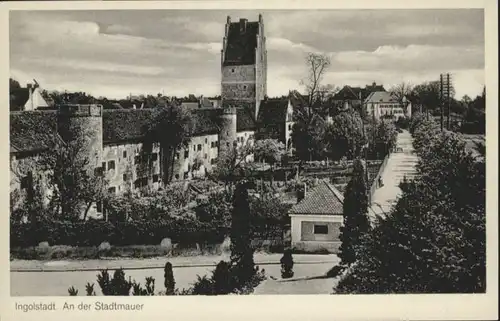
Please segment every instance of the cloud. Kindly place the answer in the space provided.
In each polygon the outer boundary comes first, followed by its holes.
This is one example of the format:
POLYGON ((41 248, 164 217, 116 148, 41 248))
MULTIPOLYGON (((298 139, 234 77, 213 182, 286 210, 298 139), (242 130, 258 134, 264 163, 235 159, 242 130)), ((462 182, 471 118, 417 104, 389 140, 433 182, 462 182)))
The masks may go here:
MULTIPOLYGON (((163 88, 165 92, 180 95, 196 91, 208 95, 220 94, 220 52, 227 14, 235 21, 241 17, 256 21, 259 11, 209 10, 162 10, 148 11, 114 10, 110 11, 16 11, 10 13, 10 55, 11 71, 29 80, 35 78, 47 88, 87 91, 107 95, 122 93, 158 92, 163 88)), ((332 65, 324 80, 340 86, 344 84, 363 85, 375 81, 390 84, 406 79, 414 81, 436 79, 441 71, 453 71, 457 77, 457 88, 464 92, 479 88, 485 79, 479 72, 484 69, 484 18, 481 10, 271 10, 262 12, 264 20, 268 54, 268 91, 270 95, 280 95, 292 88, 299 88, 299 82, 307 73, 304 59, 306 52, 325 52, 332 57, 332 65)))

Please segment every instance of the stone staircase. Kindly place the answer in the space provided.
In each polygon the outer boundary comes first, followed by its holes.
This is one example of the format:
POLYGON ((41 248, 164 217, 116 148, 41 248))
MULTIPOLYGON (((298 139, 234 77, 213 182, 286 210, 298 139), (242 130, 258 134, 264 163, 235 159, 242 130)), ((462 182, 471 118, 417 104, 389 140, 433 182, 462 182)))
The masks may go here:
POLYGON ((402 133, 398 134, 395 152, 390 155, 383 173, 382 174, 382 178, 383 186, 378 188, 373 195, 370 213, 372 217, 378 215, 383 216, 391 210, 401 193, 399 185, 405 177, 409 180, 414 179, 417 174, 416 166, 418 162, 418 158, 413 149, 412 143, 413 139, 409 132, 405 131, 402 133))

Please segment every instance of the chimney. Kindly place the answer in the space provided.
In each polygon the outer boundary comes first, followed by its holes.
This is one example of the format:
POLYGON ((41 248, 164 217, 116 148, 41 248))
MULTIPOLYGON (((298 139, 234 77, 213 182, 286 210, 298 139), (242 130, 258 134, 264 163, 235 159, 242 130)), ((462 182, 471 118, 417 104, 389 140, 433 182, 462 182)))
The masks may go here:
POLYGON ((373 82, 372 85, 373 88, 377 87, 376 86, 376 82, 373 82))
POLYGON ((227 19, 227 24, 230 24, 231 22, 231 18, 228 14, 227 19))
POLYGON ((240 21, 240 32, 241 34, 246 33, 247 21, 247 19, 241 18, 240 21))
POLYGON ((262 23, 263 21, 262 14, 259 14, 259 23, 262 23))
POLYGON ((304 199, 307 193, 307 187, 306 183, 299 183, 297 187, 297 203, 298 203, 304 199))

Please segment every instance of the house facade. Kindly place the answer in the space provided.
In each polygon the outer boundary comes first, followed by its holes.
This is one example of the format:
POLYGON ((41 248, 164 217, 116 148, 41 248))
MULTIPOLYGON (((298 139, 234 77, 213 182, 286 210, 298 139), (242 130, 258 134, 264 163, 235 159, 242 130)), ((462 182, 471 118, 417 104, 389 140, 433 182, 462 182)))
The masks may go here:
POLYGON ((343 224, 343 196, 333 185, 326 181, 323 181, 309 191, 304 185, 303 198, 289 210, 289 214, 291 221, 291 247, 297 250, 308 252, 326 251, 332 253, 337 253, 341 243, 340 238, 340 228, 343 224))
POLYGON ((367 98, 364 103, 364 107, 367 114, 375 119, 379 120, 383 118, 395 119, 396 120, 401 117, 411 117, 411 102, 404 98, 401 103, 395 96, 390 93, 383 91, 377 91, 371 93, 367 98))
POLYGON ((372 85, 367 85, 363 88, 361 87, 345 86, 332 97, 332 102, 334 106, 338 109, 358 108, 362 108, 363 103, 372 92, 379 91, 386 91, 383 85, 379 85, 374 82, 372 85))

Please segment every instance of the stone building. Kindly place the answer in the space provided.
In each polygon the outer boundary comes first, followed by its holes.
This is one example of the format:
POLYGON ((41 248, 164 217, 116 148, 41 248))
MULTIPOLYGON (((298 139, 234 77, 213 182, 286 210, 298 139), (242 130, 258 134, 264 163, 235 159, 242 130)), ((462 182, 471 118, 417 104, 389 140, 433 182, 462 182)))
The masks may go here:
MULTIPOLYGON (((204 103, 187 109, 191 114, 194 125, 188 146, 176 152, 173 170, 173 180, 180 180, 202 177, 211 171, 220 155, 234 146, 240 146, 253 143, 257 131, 259 139, 276 138, 291 147, 293 107, 304 102, 299 100, 299 94, 291 91, 288 99, 277 101, 267 99, 267 53, 265 43, 263 18, 260 14, 257 22, 248 22, 245 18, 233 23, 227 18, 221 56, 221 106, 204 103)), ((51 110, 18 111, 10 113, 10 124, 11 192, 16 190, 21 194, 26 193, 35 173, 44 176, 36 167, 40 153, 54 147, 54 140, 67 142, 81 134, 85 146, 84 150, 90 161, 88 170, 101 170, 108 182, 109 193, 120 194, 129 191, 155 190, 161 186, 163 177, 159 144, 154 144, 147 156, 147 165, 144 156, 145 130, 154 120, 162 108, 103 109, 101 105, 63 105, 51 110)), ((102 203, 92 204, 89 216, 101 217, 102 213, 102 203)))
POLYGON ((388 118, 396 120, 401 117, 411 117, 411 102, 404 97, 403 96, 403 101, 399 101, 395 96, 387 92, 383 91, 377 91, 371 93, 366 99, 363 106, 365 109, 368 115, 378 120, 382 118, 388 118))

